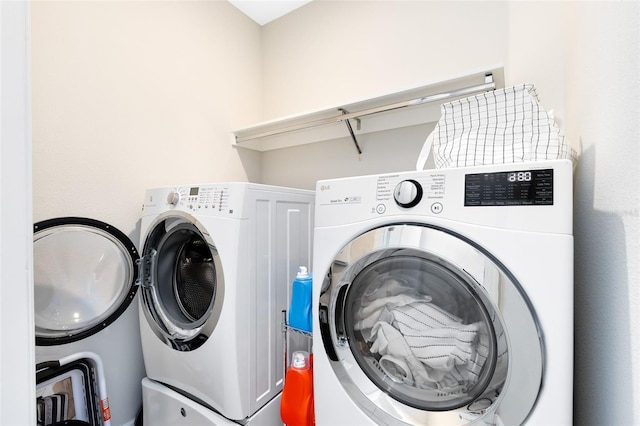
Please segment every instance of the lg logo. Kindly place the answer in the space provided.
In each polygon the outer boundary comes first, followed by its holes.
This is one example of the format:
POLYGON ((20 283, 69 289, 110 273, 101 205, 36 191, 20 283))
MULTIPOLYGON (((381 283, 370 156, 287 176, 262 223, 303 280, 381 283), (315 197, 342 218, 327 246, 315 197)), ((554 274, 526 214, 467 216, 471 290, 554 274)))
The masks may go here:
POLYGON ((321 185, 320 188, 321 191, 330 190, 330 185, 321 185))

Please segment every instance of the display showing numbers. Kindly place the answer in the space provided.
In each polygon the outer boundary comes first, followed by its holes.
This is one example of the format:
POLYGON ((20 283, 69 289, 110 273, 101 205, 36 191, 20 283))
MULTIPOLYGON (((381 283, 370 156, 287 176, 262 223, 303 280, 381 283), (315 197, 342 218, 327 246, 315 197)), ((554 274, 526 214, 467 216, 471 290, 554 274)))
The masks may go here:
POLYGON ((527 182, 531 181, 532 176, 531 171, 524 171, 522 172, 512 172, 508 174, 508 181, 511 182, 527 182))
POLYGON ((478 173, 465 175, 465 206, 524 206, 537 205, 542 206, 553 205, 554 185, 554 169, 534 169, 532 170, 522 170, 500 171, 492 173, 478 173))

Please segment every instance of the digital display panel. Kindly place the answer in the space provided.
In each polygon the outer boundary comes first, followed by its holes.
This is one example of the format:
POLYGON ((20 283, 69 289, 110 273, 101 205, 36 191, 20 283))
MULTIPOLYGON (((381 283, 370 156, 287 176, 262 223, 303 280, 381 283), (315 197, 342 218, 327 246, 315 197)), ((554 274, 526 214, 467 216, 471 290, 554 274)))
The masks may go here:
POLYGON ((190 196, 197 196, 199 191, 199 187, 191 187, 190 190, 190 196))
POLYGON ((553 205, 553 169, 543 169, 541 170, 525 170, 469 174, 465 175, 465 206, 504 206, 527 205, 553 205))

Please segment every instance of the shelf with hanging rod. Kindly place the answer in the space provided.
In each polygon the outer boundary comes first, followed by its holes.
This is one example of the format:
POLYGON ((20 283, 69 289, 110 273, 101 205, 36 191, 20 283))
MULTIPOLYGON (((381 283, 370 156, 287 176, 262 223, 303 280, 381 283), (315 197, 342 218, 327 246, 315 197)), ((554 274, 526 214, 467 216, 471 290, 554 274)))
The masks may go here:
POLYGON ((232 144, 236 146, 261 151, 266 151, 334 139, 345 138, 352 140, 358 153, 362 152, 357 137, 369 133, 438 121, 440 114, 440 104, 444 102, 504 87, 504 69, 500 66, 493 66, 475 72, 401 91, 311 112, 281 118, 234 131, 232 144))

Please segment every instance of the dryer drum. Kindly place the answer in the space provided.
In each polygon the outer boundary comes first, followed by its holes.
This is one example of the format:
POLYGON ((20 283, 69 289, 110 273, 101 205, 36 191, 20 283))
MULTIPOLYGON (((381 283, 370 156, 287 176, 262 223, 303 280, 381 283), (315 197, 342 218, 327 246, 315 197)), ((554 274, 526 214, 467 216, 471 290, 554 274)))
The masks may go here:
POLYGON ((171 229, 165 234, 158 245, 157 252, 157 289, 159 297, 159 302, 166 311, 173 323, 187 329, 193 329, 199 327, 205 320, 212 307, 215 294, 215 270, 210 250, 191 225, 183 225, 171 229))
POLYGON ((210 309, 212 300, 215 296, 215 290, 216 276, 212 257, 208 248, 201 239, 191 239, 182 250, 177 263, 174 284, 176 299, 183 314, 192 321, 196 321, 202 318, 210 309))
POLYGON ((214 328, 219 318, 224 294, 224 278, 217 250, 210 238, 193 218, 174 214, 163 216, 153 225, 144 245, 143 255, 140 263, 142 272, 142 297, 144 313, 158 338, 170 347, 180 351, 188 351, 196 349, 204 343, 214 328))

